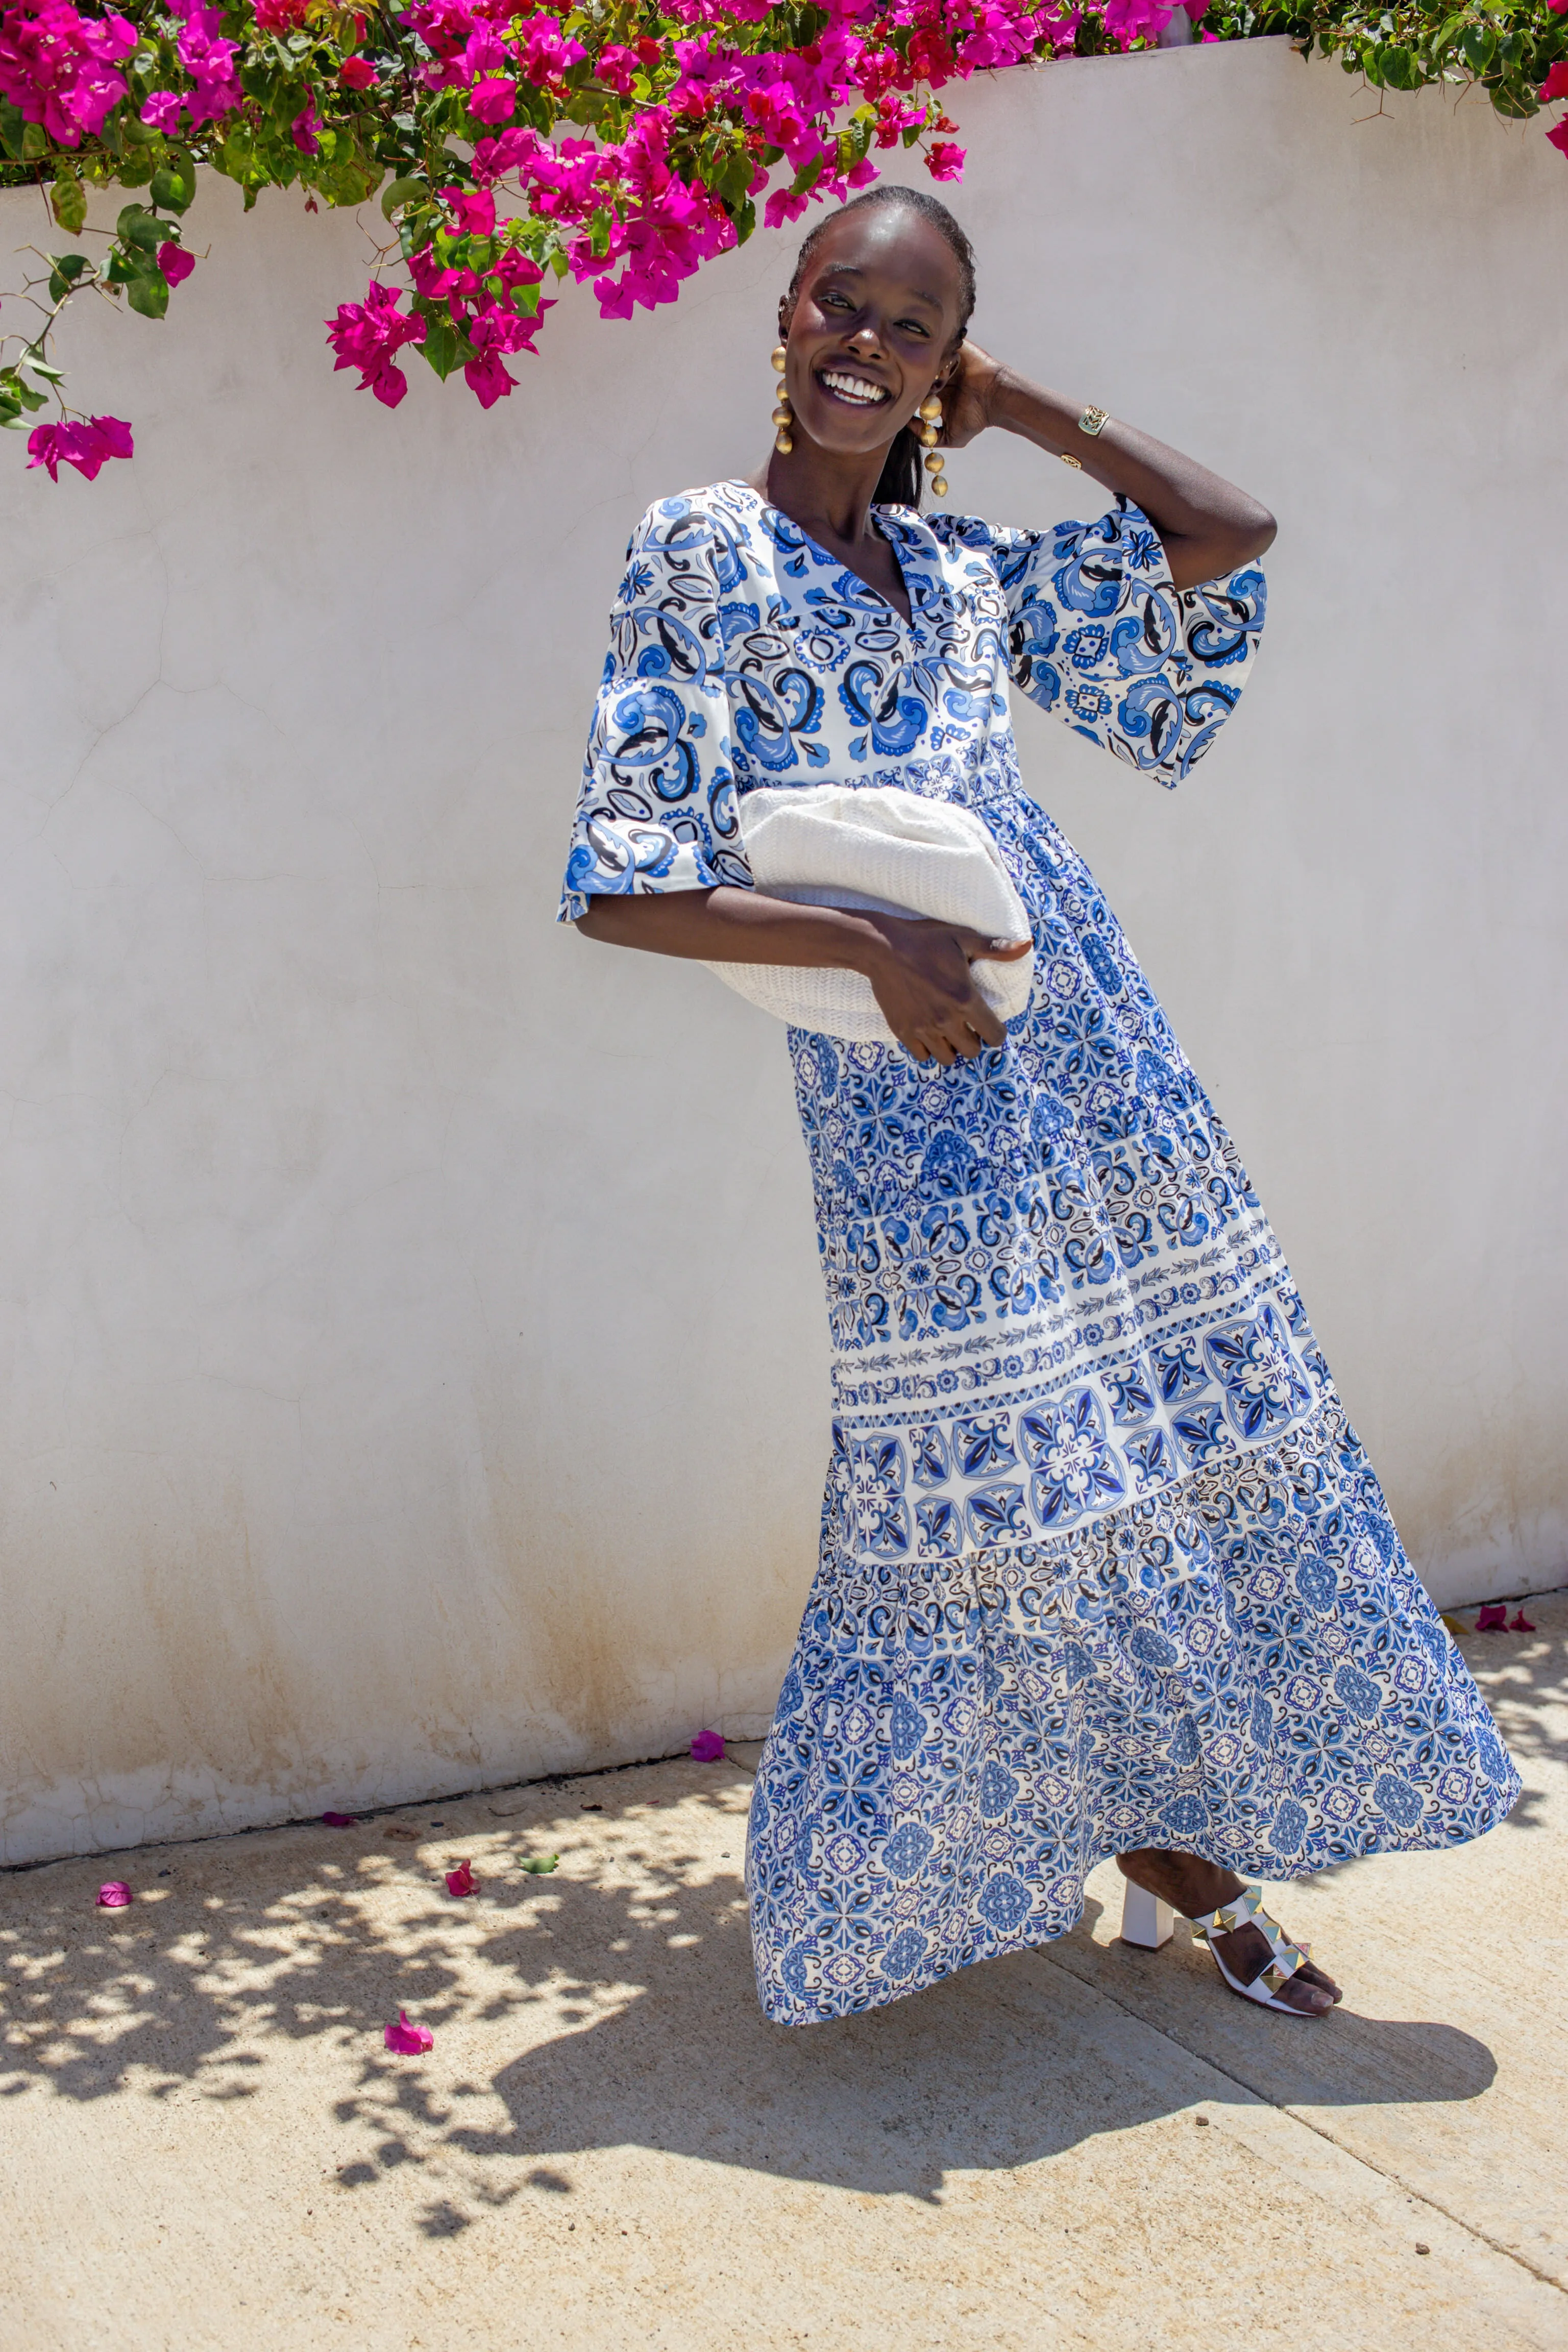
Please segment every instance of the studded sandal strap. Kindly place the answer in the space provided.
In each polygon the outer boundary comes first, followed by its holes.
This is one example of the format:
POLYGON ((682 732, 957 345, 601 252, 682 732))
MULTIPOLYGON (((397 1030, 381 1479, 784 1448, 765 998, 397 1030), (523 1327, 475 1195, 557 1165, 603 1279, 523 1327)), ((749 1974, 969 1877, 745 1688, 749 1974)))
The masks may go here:
POLYGON ((1191 1922, 1193 1933, 1206 1943, 1215 1936, 1225 1936, 1251 1924, 1263 1934, 1270 1948, 1271 1960, 1247 1988, 1262 1987, 1270 1994, 1277 1994, 1310 1958, 1310 1946, 1294 1942, 1264 1909, 1257 1889, 1247 1885, 1239 1895, 1191 1922))

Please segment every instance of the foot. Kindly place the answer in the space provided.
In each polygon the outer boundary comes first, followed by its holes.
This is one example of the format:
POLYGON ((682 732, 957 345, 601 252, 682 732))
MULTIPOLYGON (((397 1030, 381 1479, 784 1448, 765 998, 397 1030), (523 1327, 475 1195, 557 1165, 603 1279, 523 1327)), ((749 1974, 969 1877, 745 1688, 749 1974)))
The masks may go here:
MULTIPOLYGON (((1155 1849, 1141 1849, 1117 1857, 1121 1874, 1190 1918, 1206 1916, 1222 1905, 1232 1902, 1243 1890, 1245 1882, 1233 1873, 1188 1853, 1155 1849)), ((1211 1946, 1237 1981, 1250 1985, 1273 1958, 1268 1941, 1258 1927, 1248 1923, 1227 1936, 1211 1936, 1211 1946)), ((1310 1959, 1289 1978, 1277 1997, 1279 2003, 1305 2015, 1323 2015, 1342 1998, 1340 1987, 1310 1959)))

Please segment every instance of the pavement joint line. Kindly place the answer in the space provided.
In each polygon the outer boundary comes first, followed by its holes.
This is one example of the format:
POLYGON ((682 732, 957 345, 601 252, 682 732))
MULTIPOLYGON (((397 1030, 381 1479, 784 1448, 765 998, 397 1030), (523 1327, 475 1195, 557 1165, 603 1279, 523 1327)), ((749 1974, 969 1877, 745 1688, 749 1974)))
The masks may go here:
POLYGON ((1504 2244, 1397 2172, 1384 2166, 1343 2140, 1297 2106, 1272 2099, 1267 2093, 1233 2072, 1207 2052, 1189 2045, 1175 2031, 1154 2023, 1102 1987, 1085 1979, 1050 1957, 1048 1947, 1040 1947, 1040 1957, 1057 1970, 1117 2009, 1122 2014, 1270 2109, 1315 2135, 1359 2167, 1397 2189, 1427 2210, 1439 2214, 1471 2239, 1514 2263, 1532 2278, 1568 2298, 1568 2289, 1559 2278, 1537 2266, 1521 2252, 1504 2244))

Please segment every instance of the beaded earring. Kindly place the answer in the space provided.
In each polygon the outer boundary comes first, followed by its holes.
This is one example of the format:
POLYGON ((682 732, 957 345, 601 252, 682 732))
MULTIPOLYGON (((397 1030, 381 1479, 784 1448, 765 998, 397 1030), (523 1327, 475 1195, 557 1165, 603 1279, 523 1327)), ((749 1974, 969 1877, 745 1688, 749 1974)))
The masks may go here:
POLYGON ((943 472, 943 457, 937 446, 942 418, 941 399, 933 393, 920 406, 918 414, 922 422, 918 437, 926 452, 923 462, 930 478, 929 487, 933 496, 940 499, 947 497, 949 486, 943 472))
MULTIPOLYGON (((794 446, 790 429, 794 421, 788 394, 782 383, 778 385, 776 404, 772 414, 772 421, 776 428, 774 448, 779 454, 789 455, 794 446)), ((784 343, 779 343, 772 350, 771 360, 773 369, 782 377, 786 366, 786 352, 784 343)))

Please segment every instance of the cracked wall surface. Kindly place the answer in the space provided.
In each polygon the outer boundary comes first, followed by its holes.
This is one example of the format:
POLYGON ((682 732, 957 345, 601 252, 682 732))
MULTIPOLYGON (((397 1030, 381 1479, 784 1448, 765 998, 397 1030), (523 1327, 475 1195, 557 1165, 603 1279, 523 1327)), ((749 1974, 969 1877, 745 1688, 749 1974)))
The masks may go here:
MULTIPOLYGON (((88 305, 65 329, 75 396, 135 422, 136 461, 53 487, 5 449, 0 919, 0 1855, 18 1862, 670 1751, 706 1721, 742 1737, 765 1723, 811 1572, 826 1435, 826 1350, 810 1210, 780 1033, 699 971, 595 950, 552 924, 566 825, 626 532, 652 497, 756 465, 766 441, 773 306, 794 240, 759 236, 656 317, 605 325, 570 290, 493 414, 419 370, 395 415, 334 376, 319 322, 363 287, 363 229, 268 193, 248 222, 219 183, 203 187, 188 242, 212 250, 158 326, 88 305)), ((1280 515, 1267 647, 1243 711, 1210 763, 1173 799, 1137 782, 1026 708, 1018 724, 1028 777, 1098 869, 1259 1182, 1418 1562, 1444 1601, 1559 1582, 1564 1564, 1563 1207, 1563 801, 1551 681, 1560 667, 1563 317, 1537 297, 1568 260, 1562 163, 1531 127, 1422 99, 1372 122, 1345 77, 1270 42, 982 79, 961 93, 970 173, 954 200, 981 248, 980 341, 1229 470, 1280 515)), ((1016 442, 980 443, 949 465, 957 504, 1019 521, 1079 511, 1083 486, 1016 442)), ((45 236, 31 192, 0 193, 6 249, 45 236)))

